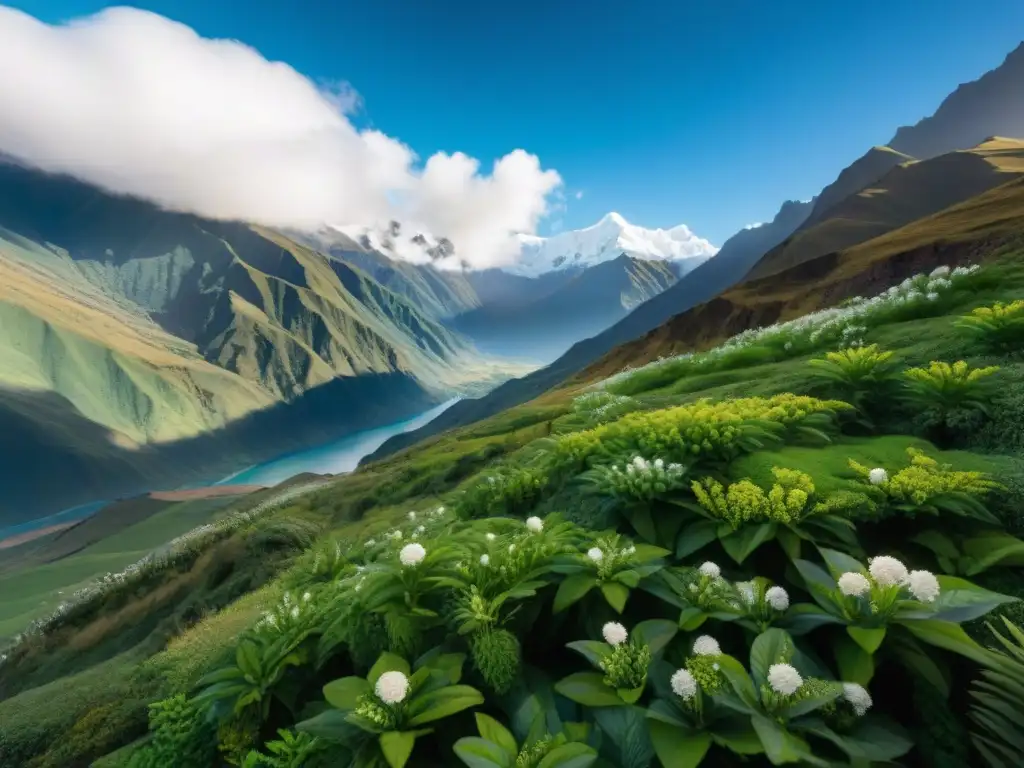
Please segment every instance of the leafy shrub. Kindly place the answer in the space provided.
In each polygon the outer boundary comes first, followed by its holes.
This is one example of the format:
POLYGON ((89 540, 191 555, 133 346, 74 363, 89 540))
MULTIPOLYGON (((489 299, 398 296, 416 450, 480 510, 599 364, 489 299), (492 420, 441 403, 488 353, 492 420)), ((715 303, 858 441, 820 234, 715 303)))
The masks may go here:
POLYGON ((907 383, 904 399, 918 410, 920 420, 923 426, 937 430, 938 440, 943 443, 949 443, 951 432, 969 432, 978 428, 983 417, 989 416, 989 406, 995 394, 991 377, 1000 369, 996 366, 971 369, 965 361, 959 361, 953 364, 933 361, 928 368, 910 368, 903 372, 907 383))
POLYGON ((1021 736, 1020 724, 1024 718, 1024 632, 1004 617, 1003 621, 1009 638, 993 629, 993 633, 1001 647, 984 662, 980 678, 971 689, 972 705, 969 716, 976 726, 971 735, 972 742, 984 759, 985 763, 993 768, 1010 768, 1024 764, 1024 741, 1021 736))
POLYGON ((860 346, 827 353, 824 359, 814 359, 809 362, 815 377, 827 384, 834 395, 860 408, 875 404, 890 391, 894 378, 894 366, 891 360, 893 352, 881 351, 876 344, 860 346))
POLYGON ((993 351, 1005 351, 1017 349, 1024 338, 1024 300, 1017 300, 1007 304, 998 301, 992 306, 975 308, 969 315, 961 317, 955 326, 975 338, 986 348, 993 351))
POLYGON ((912 517, 918 514, 937 514, 946 513, 977 518, 990 522, 997 522, 993 515, 987 510, 983 502, 986 496, 1002 487, 985 473, 974 471, 958 471, 948 464, 944 465, 915 448, 907 448, 911 463, 890 476, 885 468, 868 468, 851 459, 848 466, 865 481, 868 488, 876 489, 876 496, 883 502, 878 514, 899 514, 912 517))
POLYGON ((181 693, 167 699, 153 703, 149 708, 149 727, 151 738, 148 744, 133 754, 127 768, 160 768, 171 764, 185 768, 204 768, 212 762, 216 753, 216 737, 215 730, 205 717, 205 711, 181 693))

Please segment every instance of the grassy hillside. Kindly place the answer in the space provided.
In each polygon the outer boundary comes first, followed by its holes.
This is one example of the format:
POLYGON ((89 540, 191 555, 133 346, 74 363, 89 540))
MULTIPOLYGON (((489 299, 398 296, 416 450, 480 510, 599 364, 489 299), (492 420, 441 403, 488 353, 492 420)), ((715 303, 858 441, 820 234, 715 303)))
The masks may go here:
POLYGON ((766 254, 747 276, 754 279, 775 273, 829 253, 842 250, 867 241, 978 195, 1024 173, 1024 141, 997 138, 969 150, 954 152, 923 161, 915 161, 892 152, 879 151, 879 156, 895 158, 889 163, 890 171, 854 188, 849 196, 813 213, 801 229, 781 245, 766 254))
MULTIPOLYGON (((894 243, 840 259, 793 287, 778 277, 749 284, 734 300, 779 302, 778 318, 806 317, 810 292, 823 304, 857 280, 864 296, 896 286, 911 272, 926 275, 882 299, 751 335, 708 355, 688 356, 636 369, 646 354, 635 348, 632 370, 584 391, 568 387, 474 425, 422 443, 330 483, 191 553, 189 561, 109 590, 15 651, 0 669, 0 714, 6 726, 0 756, 12 765, 61 766, 114 753, 104 765, 125 765, 125 747, 146 735, 146 704, 178 694, 192 695, 205 672, 233 667, 239 642, 296 638, 302 661, 265 689, 267 710, 219 703, 212 711, 221 728, 206 729, 202 715, 179 709, 177 739, 155 725, 152 742, 132 747, 159 760, 163 750, 204 756, 198 766, 239 758, 323 710, 323 683, 348 675, 364 676, 382 649, 411 659, 437 645, 465 656, 461 683, 478 690, 482 709, 509 727, 519 749, 532 722, 531 707, 562 714, 542 727, 563 733, 604 766, 668 766, 680 748, 669 732, 650 725, 645 713, 683 704, 668 682, 675 669, 701 670, 692 649, 702 634, 715 639, 719 665, 741 665, 764 677, 768 663, 793 663, 803 679, 859 681, 871 695, 871 740, 857 742, 861 720, 813 704, 838 735, 830 740, 803 729, 795 713, 781 721, 793 747, 835 765, 871 744, 873 760, 964 768, 985 765, 965 693, 989 659, 984 615, 1021 618, 1022 503, 1024 371, 1018 358, 967 334, 958 320, 975 308, 1024 299, 1024 252, 1005 243, 1020 183, 990 191, 986 206, 948 212, 927 225, 952 237, 957 216, 970 217, 1000 248, 968 247, 981 270, 927 273, 965 260, 965 245, 924 245, 905 232, 894 243), (892 621, 877 651, 848 646, 843 626, 800 627, 797 617, 816 609, 806 561, 827 569, 822 553, 858 570, 871 555, 893 555, 914 569, 939 572, 939 618, 917 625, 892 621), (742 523, 755 537, 702 523, 690 485, 708 476, 771 488, 776 466, 804 473, 837 522, 742 523), (1005 487, 961 485, 972 501, 907 512, 850 468, 850 459, 900 478, 910 447, 960 471, 990 473, 1005 487), (654 652, 634 704, 605 709, 563 680, 588 673, 589 663, 564 645, 603 655, 604 624, 615 621, 654 652), (978 394, 988 405, 984 414, 962 399, 935 411, 904 398, 904 369, 960 358, 973 368, 999 366, 978 394), (892 391, 881 377, 860 394, 820 375, 810 362, 853 340, 891 352, 892 391), (729 590, 753 576, 765 577, 756 620, 743 619, 746 609, 693 601, 686 588, 673 598, 674 578, 703 590, 709 569, 713 561, 729 590), (614 471, 638 455, 681 463, 685 483, 666 479, 662 489, 619 481, 614 471), (485 601, 510 589, 496 627, 456 633, 472 583, 485 601), (399 590, 446 619, 408 618, 405 599, 378 604, 385 623, 375 625, 362 596, 385 595, 389 578, 414 579, 399 590), (603 573, 586 552, 601 547, 610 569, 600 588, 578 590, 567 576, 603 573), (171 620, 194 610, 183 602, 186 592, 216 608, 195 622, 171 620), (423 564, 402 566, 397 553, 414 538, 427 551, 423 564), (509 581, 522 551, 532 560, 530 588, 509 581), (769 643, 795 642, 798 654, 759 659, 769 643), (970 556, 986 541, 999 541, 999 553, 980 564, 970 556), (768 609, 767 584, 786 589, 785 607, 768 609), (294 529, 310 523, 329 535, 315 545, 294 529), (936 299, 910 293, 918 283, 934 288, 936 299), (562 728, 562 720, 589 723, 588 732, 562 728), (614 718, 641 716, 624 734, 614 718), (268 551, 271 530, 290 543, 268 551), (823 398, 856 399, 858 411, 823 398), (637 580, 609 576, 632 568, 637 580), (549 562, 546 546, 567 553, 549 562), (273 551, 257 563, 245 553, 273 551)), ((474 734, 475 695, 415 742, 409 766, 457 765, 456 739, 474 734)), ((356 732, 300 724, 319 736, 303 759, 343 765, 356 732)), ((737 721, 752 765, 768 765, 772 741, 749 723, 749 714, 737 721)), ((740 742, 709 740, 705 765, 731 764, 740 742)), ((719 706, 733 684, 727 676, 724 690, 699 677, 704 710, 719 706)), ((606 694, 600 674, 587 679, 594 697, 606 694)), ((750 311, 751 329, 764 315, 750 311)))

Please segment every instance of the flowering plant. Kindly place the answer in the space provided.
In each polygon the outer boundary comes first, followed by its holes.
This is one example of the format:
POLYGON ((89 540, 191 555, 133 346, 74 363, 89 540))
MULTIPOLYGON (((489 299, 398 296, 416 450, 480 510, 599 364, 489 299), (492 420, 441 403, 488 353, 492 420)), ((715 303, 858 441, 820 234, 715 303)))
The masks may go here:
POLYGON ((454 747, 455 754, 470 768, 504 768, 509 765, 518 768, 535 768, 542 765, 546 768, 588 768, 597 758, 597 752, 584 742, 589 729, 581 724, 571 724, 582 727, 569 728, 555 735, 548 733, 538 736, 527 736, 521 746, 512 733, 496 720, 482 713, 475 714, 479 737, 465 737, 458 740, 454 747))
POLYGON ((340 678, 325 685, 323 689, 325 699, 331 708, 297 725, 297 729, 325 739, 344 742, 348 746, 361 743, 364 749, 378 750, 391 768, 402 768, 409 760, 417 738, 433 731, 426 725, 483 703, 484 697, 473 687, 459 684, 465 657, 461 654, 445 654, 435 649, 421 657, 411 668, 405 659, 390 653, 382 654, 365 679, 358 677, 340 678), (365 734, 367 738, 358 738, 358 732, 365 734))
POLYGON ((568 575, 560 584, 554 600, 554 612, 561 612, 582 599, 595 588, 599 589, 606 602, 619 614, 623 611, 632 589, 636 588, 642 580, 664 567, 664 556, 670 554, 668 550, 644 544, 636 545, 616 534, 598 538, 586 552, 563 555, 555 570, 568 575))

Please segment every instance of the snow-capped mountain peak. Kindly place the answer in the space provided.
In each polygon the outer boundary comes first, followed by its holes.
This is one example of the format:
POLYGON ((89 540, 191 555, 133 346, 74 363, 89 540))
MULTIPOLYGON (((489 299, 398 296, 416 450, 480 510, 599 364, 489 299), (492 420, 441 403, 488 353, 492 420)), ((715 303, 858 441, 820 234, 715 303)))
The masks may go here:
POLYGON ((519 235, 521 253, 517 263, 502 268, 509 273, 531 277, 558 270, 588 268, 623 255, 642 260, 684 262, 684 272, 689 271, 715 254, 718 249, 705 239, 697 237, 687 226, 681 225, 668 229, 648 229, 631 224, 617 212, 610 212, 592 226, 583 229, 564 232, 546 238, 532 235, 519 235))

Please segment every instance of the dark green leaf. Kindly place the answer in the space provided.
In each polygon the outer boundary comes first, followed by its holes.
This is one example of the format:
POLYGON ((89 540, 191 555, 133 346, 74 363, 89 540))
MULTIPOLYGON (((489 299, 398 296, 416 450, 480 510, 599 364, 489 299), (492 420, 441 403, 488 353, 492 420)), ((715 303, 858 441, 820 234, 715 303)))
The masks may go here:
POLYGON ((678 627, 674 622, 660 619, 652 619, 641 622, 634 627, 633 636, 638 640, 648 646, 653 654, 658 654, 675 636, 678 632, 678 627))
POLYGON ((597 754, 592 748, 585 744, 577 742, 570 742, 556 747, 539 762, 537 768, 587 768, 597 760, 597 754))
POLYGON ((332 706, 342 710, 350 710, 355 709, 357 701, 360 697, 371 692, 372 688, 369 682, 361 678, 352 676, 338 679, 326 684, 323 688, 324 697, 332 706))
POLYGON ((722 546, 735 562, 742 564, 758 547, 775 536, 777 526, 773 523, 745 524, 731 534, 720 539, 722 546))
POLYGON ((518 747, 515 739, 511 732, 495 719, 483 713, 477 712, 475 716, 478 729, 481 737, 497 745, 513 759, 518 755, 518 747))
POLYGON ((683 528, 679 535, 676 548, 676 559, 682 559, 704 547, 718 538, 718 522, 710 520, 700 520, 683 528))
POLYGON ((790 662, 794 645, 791 637, 783 630, 775 628, 770 628, 756 637, 751 646, 750 657, 751 673, 753 677, 755 688, 759 689, 766 684, 768 671, 773 664, 790 662))
POLYGON ((412 752, 416 738, 414 734, 409 732, 389 731, 380 735, 379 740, 381 749, 388 763, 391 768, 404 768, 412 752))
POLYGON ((834 651, 841 678, 846 681, 858 683, 866 687, 874 673, 874 664, 873 655, 866 651, 849 637, 837 636, 834 643, 834 651))
POLYGON ((408 724, 412 726, 418 726, 438 720, 477 705, 484 703, 484 698, 478 690, 470 686, 462 685, 456 685, 447 687, 416 697, 410 702, 408 711, 409 717, 408 724))
POLYGON ((567 644, 567 647, 581 654, 596 667, 601 659, 609 653, 611 649, 608 644, 600 641, 582 640, 584 641, 574 641, 567 644))
POLYGON ((623 704, 616 692, 603 683, 604 675, 594 672, 578 672, 570 675, 558 682, 555 686, 555 690, 562 695, 571 700, 586 706, 597 707, 619 706, 623 704))
POLYGON ((566 609, 584 597, 597 583, 596 577, 590 573, 578 573, 568 577, 561 582, 554 599, 553 612, 558 613, 566 609))
POLYGON ((617 612, 621 614, 624 609, 630 593, 628 588, 624 584, 613 582, 606 582, 601 585, 601 591, 609 605, 617 612))
POLYGON ((885 637, 886 633, 886 627, 867 628, 852 626, 847 626, 847 632, 852 639, 867 653, 873 655, 878 649, 885 637))
POLYGON ((712 743, 711 737, 707 732, 680 728, 657 720, 649 720, 648 725, 649 733, 654 750, 664 768, 696 768, 702 761, 712 743))
POLYGON ((453 747, 455 754, 461 759, 463 763, 471 768, 512 768, 515 760, 515 753, 510 757, 500 746, 482 738, 474 737, 466 737, 458 740, 453 747))
POLYGON ((391 671, 397 671, 401 672, 408 677, 411 675, 410 665, 405 659, 389 652, 384 652, 380 656, 367 675, 367 680, 371 686, 375 686, 379 678, 384 672, 391 671))

